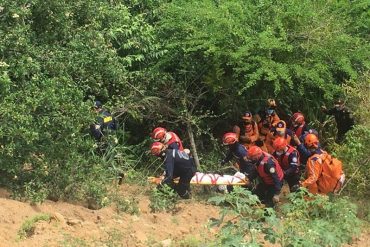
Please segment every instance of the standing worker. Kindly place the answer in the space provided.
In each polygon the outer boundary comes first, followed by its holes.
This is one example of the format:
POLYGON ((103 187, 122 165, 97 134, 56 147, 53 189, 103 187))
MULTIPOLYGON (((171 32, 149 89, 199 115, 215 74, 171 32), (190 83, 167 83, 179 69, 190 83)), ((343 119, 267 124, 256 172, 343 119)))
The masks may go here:
POLYGON ((274 157, 267 153, 263 152, 261 148, 256 146, 252 146, 249 150, 248 154, 248 158, 256 167, 258 175, 261 179, 261 182, 257 186, 255 191, 256 195, 260 198, 261 202, 265 204, 268 207, 272 207, 280 201, 279 197, 283 183, 284 176, 283 171, 278 162, 274 157))
POLYGON ((292 130, 295 135, 299 138, 304 134, 304 132, 308 131, 308 129, 307 124, 306 124, 304 115, 300 112, 295 112, 290 119, 291 130, 292 130))
POLYGON ((328 153, 321 149, 319 145, 319 141, 316 135, 312 134, 308 134, 305 138, 305 145, 311 155, 308 159, 306 166, 306 179, 300 184, 304 187, 307 188, 310 193, 317 194, 326 194, 330 192, 335 192, 339 190, 343 183, 345 177, 342 169, 342 165, 340 161, 336 159, 331 157, 328 153))
POLYGON ((111 114, 111 113, 104 109, 102 103, 99 101, 95 101, 94 104, 93 108, 95 112, 97 115, 96 122, 90 126, 91 133, 94 138, 98 141, 101 141, 103 137, 109 133, 111 131, 116 130, 116 124, 111 114))
POLYGON ((251 146, 255 145, 255 143, 259 138, 259 134, 258 127, 256 122, 252 120, 252 113, 248 111, 247 110, 242 117, 242 121, 243 121, 239 126, 237 125, 236 124, 233 128, 233 132, 236 133, 236 136, 240 143, 246 147, 247 149, 251 146))
POLYGON ((279 163, 284 173, 284 178, 287 182, 289 186, 290 192, 296 191, 299 187, 300 174, 299 165, 299 158, 298 151, 292 146, 288 145, 287 141, 284 137, 279 137, 274 140, 273 146, 275 150, 273 154, 272 154, 276 159, 279 163))
POLYGON ((338 99, 335 103, 333 108, 329 109, 328 109, 324 106, 322 106, 322 111, 328 115, 333 115, 335 119, 337 127, 338 132, 337 133, 337 137, 336 141, 337 143, 341 143, 344 139, 346 133, 352 128, 354 124, 354 120, 352 114, 348 108, 344 105, 344 101, 342 99, 338 99))

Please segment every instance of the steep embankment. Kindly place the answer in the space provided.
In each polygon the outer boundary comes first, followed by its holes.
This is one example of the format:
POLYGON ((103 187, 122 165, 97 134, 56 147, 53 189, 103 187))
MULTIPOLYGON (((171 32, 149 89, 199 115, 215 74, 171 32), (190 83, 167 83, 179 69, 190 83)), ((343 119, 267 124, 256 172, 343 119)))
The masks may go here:
POLYGON ((124 213, 118 213, 114 206, 107 207, 99 210, 91 210, 84 207, 63 202, 57 202, 47 201, 40 205, 35 206, 25 203, 9 199, 8 194, 2 190, 0 201, 0 247, 17 246, 112 246, 142 246, 165 245, 171 242, 173 247, 181 240, 192 242, 202 240, 211 234, 206 226, 210 217, 218 217, 218 208, 200 203, 193 200, 180 202, 178 211, 174 214, 166 213, 150 213, 148 197, 142 192, 143 188, 129 188, 125 186, 121 188, 128 196, 137 198, 139 202, 140 214, 137 216, 124 213), (36 223, 34 233, 26 239, 20 240, 17 234, 23 223, 35 216, 43 213, 51 215, 50 221, 40 221, 36 223))
MULTIPOLYGON (((8 193, 4 190, 0 190, 0 247, 19 246, 94 246, 170 246, 190 246, 195 246, 206 241, 215 232, 207 229, 208 220, 212 217, 218 217, 218 208, 194 200, 180 201, 178 210, 174 213, 151 213, 149 207, 149 199, 145 192, 147 188, 124 185, 121 187, 123 196, 130 198, 135 197, 139 202, 140 214, 136 216, 124 213, 118 213, 114 206, 107 207, 99 210, 90 210, 85 207, 64 202, 47 201, 40 205, 33 206, 27 203, 11 200, 8 193), (48 221, 39 221, 34 224, 34 231, 28 238, 20 239, 18 233, 24 223, 41 214, 49 214, 52 218, 48 221)), ((370 245, 370 234, 368 230, 350 246, 366 247, 370 245)))

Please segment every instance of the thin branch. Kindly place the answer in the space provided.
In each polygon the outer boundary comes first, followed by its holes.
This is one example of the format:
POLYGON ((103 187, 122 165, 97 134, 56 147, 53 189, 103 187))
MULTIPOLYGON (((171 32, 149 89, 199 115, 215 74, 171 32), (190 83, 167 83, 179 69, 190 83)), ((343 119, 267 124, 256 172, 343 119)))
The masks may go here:
POLYGON ((341 193, 347 185, 355 176, 362 166, 366 164, 368 161, 369 163, 370 158, 366 159, 363 163, 359 165, 352 175, 342 187, 340 191, 339 190, 338 195, 342 194, 341 193))

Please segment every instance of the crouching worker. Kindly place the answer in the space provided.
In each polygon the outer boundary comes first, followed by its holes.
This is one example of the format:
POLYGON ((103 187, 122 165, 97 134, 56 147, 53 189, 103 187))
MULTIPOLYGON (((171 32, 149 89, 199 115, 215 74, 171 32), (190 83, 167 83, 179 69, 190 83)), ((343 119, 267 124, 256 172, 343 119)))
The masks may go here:
POLYGON ((177 192, 179 196, 185 199, 190 199, 190 182, 196 171, 196 167, 192 157, 183 151, 175 149, 167 149, 163 143, 159 142, 154 142, 151 147, 151 153, 156 156, 162 158, 164 162, 165 176, 159 185, 164 185, 166 184, 172 188, 177 192), (178 184, 175 184, 173 180, 175 178, 179 178, 178 184))
POLYGON ((283 182, 284 173, 278 162, 274 157, 267 153, 263 152, 261 148, 256 146, 252 146, 248 151, 248 159, 256 166, 258 175, 261 179, 261 182, 257 186, 255 193, 264 204, 268 207, 272 207, 280 201, 279 197, 281 190, 283 182))
MULTIPOLYGON (((244 174, 246 175, 246 176, 249 180, 251 182, 254 177, 256 177, 256 169, 247 158, 248 151, 247 150, 243 145, 238 142, 237 134, 232 132, 228 132, 230 133, 225 133, 222 140, 223 144, 224 145, 229 147, 229 149, 227 153, 225 158, 221 161, 221 165, 223 165, 230 161, 233 158, 235 158, 237 163, 239 167, 239 171, 244 174)), ((252 186, 251 183, 249 183, 249 186, 252 186)))

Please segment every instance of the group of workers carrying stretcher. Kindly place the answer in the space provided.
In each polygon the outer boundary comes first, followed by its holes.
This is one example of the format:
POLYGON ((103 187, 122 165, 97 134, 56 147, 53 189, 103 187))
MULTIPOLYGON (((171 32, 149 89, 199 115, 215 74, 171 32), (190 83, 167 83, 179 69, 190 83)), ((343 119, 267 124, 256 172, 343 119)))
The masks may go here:
MULTIPOLYGON (((236 184, 244 184, 245 188, 252 190, 266 206, 271 207, 278 203, 284 180, 288 183, 290 192, 296 192, 300 187, 304 187, 314 194, 325 194, 339 191, 344 181, 344 176, 341 162, 331 156, 321 148, 317 131, 308 128, 304 115, 300 112, 293 113, 289 121, 289 129, 285 121, 281 120, 275 110, 276 104, 274 100, 268 100, 268 107, 254 116, 249 110, 242 115, 242 124, 233 126, 233 131, 223 134, 222 144, 229 148, 225 158, 221 162, 221 166, 235 159, 239 171, 236 177, 236 184)), ((163 180, 157 180, 158 184, 162 185, 166 184, 173 188, 181 197, 186 199, 190 197, 190 182, 196 183, 200 182, 193 159, 189 150, 185 149, 180 139, 176 134, 161 127, 156 127, 152 133, 152 137, 155 141, 151 146, 151 154, 163 158, 165 171, 163 180), (180 178, 175 184, 174 178, 180 178)), ((219 182, 223 184, 234 184, 231 182, 219 182)), ((217 185, 216 179, 210 182, 217 185)), ((228 190, 233 189, 229 185, 228 190)))

